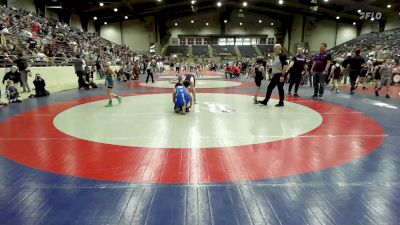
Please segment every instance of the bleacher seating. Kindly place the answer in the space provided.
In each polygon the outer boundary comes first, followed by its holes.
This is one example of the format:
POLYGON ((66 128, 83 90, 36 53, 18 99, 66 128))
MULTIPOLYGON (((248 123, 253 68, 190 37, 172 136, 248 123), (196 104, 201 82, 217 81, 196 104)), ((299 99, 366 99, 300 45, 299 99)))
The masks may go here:
POLYGON ((223 46, 217 45, 213 45, 212 48, 213 48, 214 56, 221 55, 229 55, 234 56, 236 55, 234 46, 230 45, 223 46))
POLYGON ((192 52, 193 56, 198 57, 209 57, 208 46, 206 45, 193 45, 192 48, 192 52))
POLYGON ((167 46, 166 54, 168 55, 175 54, 181 54, 187 56, 189 51, 189 46, 183 45, 171 45, 167 46))
POLYGON ((274 52, 273 51, 273 45, 257 45, 257 46, 263 55, 270 53, 274 52))
POLYGON ((368 54, 374 51, 375 56, 379 56, 392 58, 400 56, 400 29, 396 29, 392 30, 388 30, 380 33, 374 32, 366 34, 361 35, 351 40, 334 47, 330 51, 336 57, 344 57, 347 53, 352 52, 356 49, 361 49, 364 54, 368 54))
POLYGON ((0 67, 9 67, 17 57, 18 53, 25 53, 25 58, 29 60, 31 66, 49 66, 54 65, 58 66, 71 65, 72 60, 77 54, 81 54, 85 59, 87 63, 94 62, 100 53, 103 59, 113 63, 136 54, 124 46, 118 45, 100 37, 95 33, 84 32, 80 29, 72 27, 50 18, 44 18, 33 13, 22 10, 18 10, 2 6, 0 9, 0 22, 2 20, 0 32, 3 37, 0 47, 0 67))
POLYGON ((242 57, 257 57, 257 53, 254 47, 255 46, 249 45, 243 45, 241 46, 237 46, 240 52, 242 57))

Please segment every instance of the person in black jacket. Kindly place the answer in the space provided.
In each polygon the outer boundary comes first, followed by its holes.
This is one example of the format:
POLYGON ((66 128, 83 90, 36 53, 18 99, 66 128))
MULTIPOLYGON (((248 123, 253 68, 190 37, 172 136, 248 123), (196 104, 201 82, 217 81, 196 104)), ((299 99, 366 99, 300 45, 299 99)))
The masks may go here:
POLYGON ((305 56, 303 54, 303 48, 298 48, 296 56, 292 58, 292 59, 289 66, 290 75, 289 82, 290 83, 288 91, 288 96, 291 96, 291 91, 293 86, 295 85, 294 94, 295 97, 300 97, 298 94, 298 89, 301 82, 303 73, 306 73, 307 69, 306 60, 305 56))
POLYGON ((361 73, 361 71, 365 63, 366 63, 365 58, 360 55, 361 51, 360 50, 356 50, 355 56, 354 56, 351 58, 347 67, 349 69, 349 73, 350 81, 351 85, 350 94, 354 94, 355 92, 356 86, 356 82, 358 77, 361 73))
POLYGON ((35 91, 37 93, 28 97, 39 97, 48 96, 50 92, 45 89, 46 84, 44 79, 42 78, 40 74, 36 74, 35 79, 33 82, 35 87, 35 91))
MULTIPOLYGON (((23 92, 30 92, 30 89, 28 81, 28 75, 30 71, 28 69, 29 66, 27 60, 24 55, 24 53, 19 53, 18 55, 18 59, 13 62, 16 63, 17 66, 20 74, 21 80, 21 85, 23 88, 23 92)), ((31 76, 30 74, 29 76, 31 76)))
POLYGON ((4 85, 7 80, 12 80, 14 84, 20 83, 22 86, 21 75, 18 71, 18 67, 16 66, 12 66, 10 71, 5 74, 2 81, 2 82, 4 85))

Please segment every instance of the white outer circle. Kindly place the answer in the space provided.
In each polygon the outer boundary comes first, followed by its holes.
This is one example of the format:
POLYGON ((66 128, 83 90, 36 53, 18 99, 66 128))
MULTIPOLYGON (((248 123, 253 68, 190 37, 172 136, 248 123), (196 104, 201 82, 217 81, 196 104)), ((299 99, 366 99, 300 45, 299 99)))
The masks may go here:
POLYGON ((114 102, 114 107, 105 109, 106 100, 93 102, 80 105, 67 109, 56 116, 53 122, 55 127, 61 131, 71 136, 90 141, 116 145, 155 148, 206 148, 239 146, 257 144, 287 139, 304 134, 318 127, 322 122, 322 118, 319 113, 307 107, 295 103, 285 102, 285 108, 277 108, 273 106, 277 101, 271 98, 270 106, 253 105, 251 96, 232 94, 203 93, 198 95, 198 103, 190 113, 183 115, 174 113, 171 94, 154 94, 133 96, 124 98, 121 106, 114 102), (223 113, 224 109, 237 110, 230 113, 223 113))

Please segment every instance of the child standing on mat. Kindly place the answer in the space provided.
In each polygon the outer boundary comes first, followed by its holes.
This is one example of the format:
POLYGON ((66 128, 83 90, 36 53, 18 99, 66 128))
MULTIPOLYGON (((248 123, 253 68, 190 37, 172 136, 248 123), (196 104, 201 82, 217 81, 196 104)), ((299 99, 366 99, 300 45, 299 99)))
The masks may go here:
POLYGON ((106 82, 107 91, 106 92, 108 99, 109 97, 109 101, 108 104, 104 107, 112 107, 112 99, 115 98, 117 99, 119 104, 121 103, 122 99, 122 97, 115 94, 112 91, 114 84, 114 78, 115 80, 117 76, 114 71, 110 68, 110 64, 108 63, 104 63, 104 70, 106 82))
POLYGON ((379 84, 377 88, 375 88, 375 95, 378 96, 379 96, 379 92, 383 86, 386 86, 386 93, 385 97, 388 98, 390 98, 390 94, 389 96, 390 91, 390 87, 392 72, 392 67, 391 62, 389 59, 385 59, 380 69, 380 72, 381 78, 379 82, 379 84))
POLYGON ((255 83, 257 87, 255 95, 253 100, 256 105, 258 102, 257 98, 258 96, 262 81, 263 80, 266 78, 265 72, 266 72, 264 67, 263 65, 264 61, 263 58, 257 58, 255 69, 254 71, 255 75, 255 83))

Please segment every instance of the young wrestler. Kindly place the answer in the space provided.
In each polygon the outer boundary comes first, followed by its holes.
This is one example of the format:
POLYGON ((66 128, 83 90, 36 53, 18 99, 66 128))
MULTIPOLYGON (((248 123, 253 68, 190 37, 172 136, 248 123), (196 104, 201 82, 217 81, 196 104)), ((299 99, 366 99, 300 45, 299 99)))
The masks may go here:
POLYGON ((196 91, 195 87, 196 81, 195 75, 191 74, 187 74, 183 75, 180 75, 178 78, 178 82, 183 83, 181 82, 188 81, 190 82, 190 86, 188 88, 189 92, 193 95, 193 98, 194 104, 197 104, 196 99, 196 91))
POLYGON ((265 73, 265 69, 263 65, 263 58, 258 58, 256 62, 255 71, 255 83, 257 87, 255 95, 253 100, 256 105, 258 102, 257 98, 258 96, 259 91, 261 86, 262 80, 264 80, 266 77, 265 73))
POLYGON ((112 107, 112 99, 115 98, 117 99, 119 103, 121 103, 122 97, 115 94, 112 91, 114 84, 114 79, 116 79, 116 75, 117 76, 114 71, 110 68, 110 64, 108 63, 104 63, 104 70, 106 82, 107 91, 106 92, 108 99, 109 97, 109 101, 108 104, 104 107, 112 107))
POLYGON ((174 110, 176 113, 180 113, 183 115, 185 115, 187 111, 188 112, 189 112, 192 105, 192 97, 189 93, 188 89, 186 89, 190 86, 190 82, 184 80, 183 85, 180 83, 176 83, 175 87, 172 94, 174 105, 174 110))
POLYGON ((330 74, 330 76, 333 80, 333 84, 332 91, 336 91, 336 93, 339 93, 338 84, 340 77, 342 73, 341 68, 338 62, 333 62, 335 63, 332 67, 330 74))
POLYGON ((22 98, 21 98, 19 93, 17 89, 14 85, 14 82, 11 80, 7 80, 7 84, 6 88, 9 102, 11 103, 18 102, 22 102, 22 98))
POLYGON ((383 86, 386 86, 386 93, 385 97, 388 98, 390 98, 390 94, 389 96, 390 91, 390 87, 392 72, 392 68, 393 68, 390 60, 389 59, 385 59, 383 63, 380 70, 381 78, 378 86, 375 90, 376 97, 377 96, 379 96, 379 92, 383 86))

